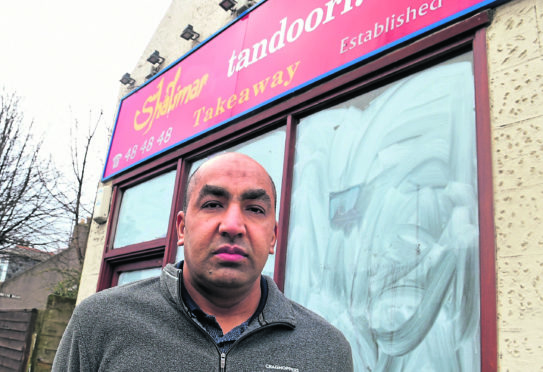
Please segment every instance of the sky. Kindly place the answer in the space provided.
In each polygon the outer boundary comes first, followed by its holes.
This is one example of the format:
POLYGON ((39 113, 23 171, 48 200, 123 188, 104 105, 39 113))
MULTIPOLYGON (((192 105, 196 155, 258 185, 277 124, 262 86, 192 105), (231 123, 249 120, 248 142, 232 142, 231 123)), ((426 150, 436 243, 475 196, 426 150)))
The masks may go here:
POLYGON ((97 0, 91 1, 69 0, 0 0, 0 92, 3 88, 20 96, 25 118, 33 120, 36 137, 43 136, 44 147, 61 169, 69 166, 70 127, 77 119, 82 136, 86 133, 84 127, 95 122, 100 110, 104 111, 104 122, 97 135, 90 166, 89 182, 96 185, 100 178, 107 149, 107 127, 112 128, 117 108, 122 75, 133 70, 152 36, 173 0, 97 0))

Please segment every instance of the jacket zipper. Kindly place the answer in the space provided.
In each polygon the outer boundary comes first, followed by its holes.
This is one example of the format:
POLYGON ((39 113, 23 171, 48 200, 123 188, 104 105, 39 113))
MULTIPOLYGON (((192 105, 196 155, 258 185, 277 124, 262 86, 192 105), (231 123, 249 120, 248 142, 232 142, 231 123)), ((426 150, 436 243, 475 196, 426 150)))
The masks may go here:
MULTIPOLYGON (((215 346, 217 350, 220 354, 220 372, 226 372, 226 353, 220 351, 213 338, 193 319, 188 310, 181 299, 181 291, 180 280, 178 277, 178 293, 177 298, 180 302, 178 304, 182 313, 187 317, 189 321, 193 323, 195 327, 199 329, 215 346)), ((243 333, 232 345, 228 351, 232 350, 236 345, 240 341, 245 338, 264 329, 272 326, 281 325, 285 325, 288 327, 293 328, 292 324, 283 321, 279 321, 270 323, 262 324, 261 318, 262 314, 259 314, 258 320, 261 325, 260 327, 246 333, 243 333)))
MULTIPOLYGON (((265 324, 258 328, 248 332, 249 333, 243 333, 240 338, 235 341, 232 345, 228 351, 232 350, 236 345, 240 341, 245 338, 266 328, 278 325, 279 324, 284 324, 290 327, 292 326, 288 323, 282 322, 274 322, 276 323, 265 324)), ((226 368, 226 353, 222 352, 220 355, 220 372, 224 372, 226 371, 225 366, 226 368)), ((207 335, 210 337, 212 336, 207 335)))
POLYGON ((225 372, 226 356, 227 355, 223 352, 220 357, 220 370, 221 372, 225 372))
MULTIPOLYGON (((187 311, 188 310, 184 309, 185 316, 187 316, 190 321, 215 345, 220 354, 220 372, 226 372, 226 353, 220 351, 218 347, 212 337, 203 329, 200 326, 192 317, 187 311)), ((235 341, 230 348, 229 351, 233 349, 239 341, 251 335, 269 327, 270 327, 282 324, 292 328, 292 325, 286 322, 274 322, 272 323, 268 323, 260 326, 260 327, 246 333, 243 333, 240 338, 235 341)))

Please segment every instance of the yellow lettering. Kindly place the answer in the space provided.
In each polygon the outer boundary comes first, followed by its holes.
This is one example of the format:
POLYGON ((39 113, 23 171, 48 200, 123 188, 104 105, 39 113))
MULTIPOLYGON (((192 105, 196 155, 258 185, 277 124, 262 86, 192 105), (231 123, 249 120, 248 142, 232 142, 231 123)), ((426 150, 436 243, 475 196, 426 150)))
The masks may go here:
POLYGON ((184 99, 186 101, 184 102, 185 104, 188 100, 189 96, 188 91, 189 93, 190 86, 186 86, 182 88, 184 89, 180 89, 180 87, 178 87, 178 91, 174 99, 174 108, 178 107, 181 103, 184 99))
MULTIPOLYGON (((294 63, 255 83, 250 87, 245 88, 238 93, 234 93, 227 98, 217 97, 216 102, 213 107, 202 106, 193 112, 194 127, 198 126, 203 122, 207 122, 215 119, 221 115, 225 114, 226 110, 231 110, 237 105, 242 104, 251 100, 251 98, 265 93, 268 87, 274 88, 282 85, 286 87, 291 84, 300 65, 300 60, 294 63)), ((200 94, 204 85, 208 82, 208 74, 204 74, 199 80, 195 80, 192 85, 179 90, 175 98, 175 105, 182 101, 184 96, 185 101, 189 101, 200 94)))
POLYGON ((234 92, 234 94, 230 96, 227 102, 227 108, 230 109, 231 109, 236 105, 237 101, 237 96, 234 92))
POLYGON ((264 92, 267 87, 270 77, 267 77, 267 78, 253 85, 253 87, 254 95, 256 96, 259 94, 264 92))
POLYGON ((176 89, 177 83, 179 80, 181 73, 181 67, 179 67, 176 73, 174 80, 171 81, 168 85, 166 91, 166 95, 165 99, 167 100, 167 103, 165 102, 164 106, 167 107, 167 111, 164 114, 171 111, 175 109, 174 100, 174 94, 176 89))
POLYGON ((283 71, 281 70, 274 74, 272 78, 273 80, 271 86, 273 88, 274 88, 279 85, 282 85, 283 83, 283 71))
POLYGON ((287 72, 289 76, 289 80, 284 83, 284 85, 285 87, 289 85, 292 81, 299 65, 300 63, 300 61, 295 62, 297 63, 287 66, 287 72))
MULTIPOLYGON (((175 77, 167 85, 164 97, 162 97, 162 89, 164 85, 164 76, 157 85, 157 91, 146 99, 141 110, 136 110, 134 117, 134 130, 139 131, 145 129, 144 134, 150 130, 155 120, 170 113, 181 105, 199 97, 208 80, 209 74, 205 74, 191 83, 183 87, 178 85, 181 75, 181 66, 176 71, 175 77)), ((203 107, 200 112, 198 109, 194 114, 196 117, 195 127, 199 124, 201 115, 203 114, 203 107)))
POLYGON ((188 89, 189 87, 189 94, 185 103, 196 98, 198 96, 199 88, 199 82, 195 80, 190 86, 187 86, 188 89))
POLYGON ((152 96, 146 99, 141 113, 139 110, 137 110, 134 118, 134 128, 137 132, 138 131, 142 130, 147 124, 151 118, 153 113, 153 107, 149 107, 149 104, 153 103, 152 102, 154 97, 152 96), (145 118, 142 123, 138 121, 140 114, 146 114, 145 118))
POLYGON ((216 109, 215 111, 215 115, 213 116, 217 116, 225 112, 224 105, 226 102, 226 100, 219 97, 217 101, 216 109))
POLYGON ((241 104, 248 101, 250 98, 250 90, 251 89, 247 88, 243 90, 242 90, 240 94, 240 98, 239 99, 238 104, 241 104))
POLYGON ((144 104, 144 109, 145 107, 148 113, 149 111, 153 114, 145 120, 144 123, 138 123, 137 119, 139 115, 139 110, 137 110, 134 119, 134 129, 137 131, 141 130, 146 127, 147 127, 143 134, 146 134, 151 128, 160 105, 160 100, 164 79, 163 77, 157 86, 157 92, 153 95, 147 98, 144 104), (151 103, 156 101, 155 107, 154 109, 147 107, 147 103, 151 103))
POLYGON ((198 93, 198 95, 200 95, 202 90, 204 86, 207 82, 209 75, 210 74, 205 74, 200 80, 200 85, 198 93))
POLYGON ((204 122, 206 122, 212 119, 213 118, 213 114, 214 112, 213 108, 208 108, 205 113, 204 122))
POLYGON ((193 126, 195 127, 199 125, 200 123, 200 117, 205 108, 205 106, 202 107, 194 112, 193 117, 196 116, 196 118, 195 122, 193 126))

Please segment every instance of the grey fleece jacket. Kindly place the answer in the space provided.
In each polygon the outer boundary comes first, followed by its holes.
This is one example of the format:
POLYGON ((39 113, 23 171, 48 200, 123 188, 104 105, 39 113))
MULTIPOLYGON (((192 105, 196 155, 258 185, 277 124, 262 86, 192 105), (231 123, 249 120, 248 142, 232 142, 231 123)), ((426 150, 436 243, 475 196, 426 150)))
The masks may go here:
POLYGON ((271 278, 266 277, 269 290, 267 302, 261 314, 249 327, 226 354, 221 354, 210 336, 195 323, 181 299, 180 280, 181 270, 169 265, 164 268, 160 277, 141 281, 99 292, 83 301, 75 310, 59 346, 53 366, 53 371, 131 371, 187 371, 191 372, 210 371, 309 371, 344 372, 353 370, 353 365, 350 345, 340 332, 321 317, 286 298, 279 290, 271 278))

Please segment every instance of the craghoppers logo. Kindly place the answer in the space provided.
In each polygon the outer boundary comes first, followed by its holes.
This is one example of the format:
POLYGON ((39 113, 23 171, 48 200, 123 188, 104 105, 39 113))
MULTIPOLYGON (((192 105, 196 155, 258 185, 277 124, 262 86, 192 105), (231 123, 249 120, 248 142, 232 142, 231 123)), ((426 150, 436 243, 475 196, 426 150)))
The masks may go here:
POLYGON ((295 372, 299 372, 299 370, 300 369, 287 366, 280 366, 276 365, 266 364, 266 369, 277 370, 288 371, 295 372))

